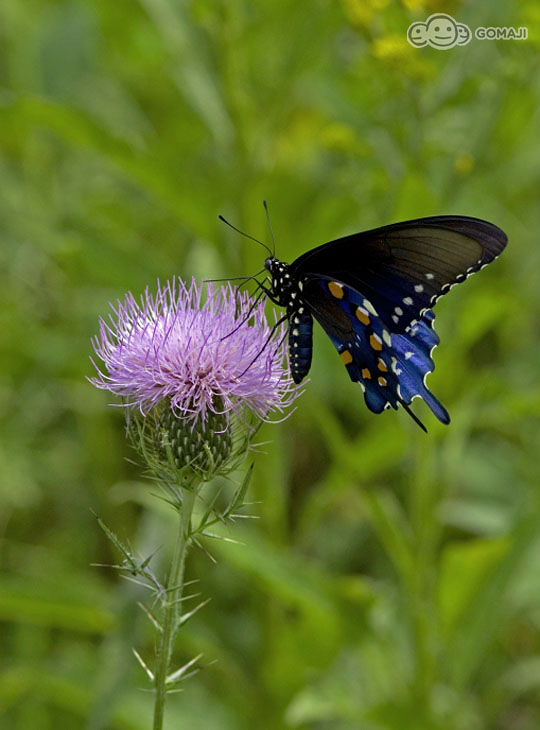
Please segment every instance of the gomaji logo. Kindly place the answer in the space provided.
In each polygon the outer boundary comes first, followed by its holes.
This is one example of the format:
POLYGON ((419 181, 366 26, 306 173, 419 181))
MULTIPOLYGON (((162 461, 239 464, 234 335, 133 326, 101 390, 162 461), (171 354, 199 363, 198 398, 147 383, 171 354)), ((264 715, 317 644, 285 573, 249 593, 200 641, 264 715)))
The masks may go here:
MULTIPOLYGON (((407 38, 410 44, 415 47, 420 48, 428 45, 439 50, 446 50, 459 45, 463 46, 471 41, 473 34, 469 26, 458 22, 449 15, 442 13, 432 14, 425 22, 416 22, 410 25, 407 32, 407 38)), ((479 40, 525 40, 529 36, 527 27, 514 28, 510 27, 482 27, 475 28, 474 37, 479 40)))

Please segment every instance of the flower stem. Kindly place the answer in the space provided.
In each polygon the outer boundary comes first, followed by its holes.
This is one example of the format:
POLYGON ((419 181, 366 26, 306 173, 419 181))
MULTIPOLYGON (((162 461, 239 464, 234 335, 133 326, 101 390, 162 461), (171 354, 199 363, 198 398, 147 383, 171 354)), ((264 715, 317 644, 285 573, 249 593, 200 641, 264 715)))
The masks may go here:
POLYGON ((181 510, 175 547, 167 588, 167 596, 163 614, 161 641, 159 650, 155 675, 155 700, 153 730, 162 730, 163 725, 167 687, 167 678, 169 674, 171 658, 181 612, 181 601, 183 589, 185 557, 191 542, 191 519, 198 488, 195 484, 191 490, 184 489, 184 497, 181 510))

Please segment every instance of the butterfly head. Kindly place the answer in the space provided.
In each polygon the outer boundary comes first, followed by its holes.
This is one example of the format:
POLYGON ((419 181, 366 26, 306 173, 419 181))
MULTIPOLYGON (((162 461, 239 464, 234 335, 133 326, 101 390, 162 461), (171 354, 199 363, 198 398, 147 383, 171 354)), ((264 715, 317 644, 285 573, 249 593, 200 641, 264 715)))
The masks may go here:
POLYGON ((273 257, 267 257, 264 266, 267 271, 272 275, 282 266, 284 266, 282 262, 280 262, 277 258, 273 257))
POLYGON ((270 273, 271 279, 271 288, 276 301, 281 306, 288 306, 291 302, 291 289, 294 285, 289 272, 289 265, 274 257, 270 257, 265 260, 265 269, 270 273))

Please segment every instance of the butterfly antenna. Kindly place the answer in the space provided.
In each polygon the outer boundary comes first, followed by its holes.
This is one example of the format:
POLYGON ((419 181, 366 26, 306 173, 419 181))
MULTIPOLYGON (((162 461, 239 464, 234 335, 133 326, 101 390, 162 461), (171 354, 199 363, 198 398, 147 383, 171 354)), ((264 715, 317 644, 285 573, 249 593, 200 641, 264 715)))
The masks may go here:
POLYGON ((273 256, 272 251, 262 242, 248 234, 242 231, 225 219, 222 215, 218 215, 218 218, 227 225, 241 235, 257 243, 266 249, 271 256, 273 256))
POLYGON ((266 200, 264 200, 263 203, 265 209, 267 220, 272 242, 272 256, 275 256, 275 240, 271 223, 268 206, 266 200))

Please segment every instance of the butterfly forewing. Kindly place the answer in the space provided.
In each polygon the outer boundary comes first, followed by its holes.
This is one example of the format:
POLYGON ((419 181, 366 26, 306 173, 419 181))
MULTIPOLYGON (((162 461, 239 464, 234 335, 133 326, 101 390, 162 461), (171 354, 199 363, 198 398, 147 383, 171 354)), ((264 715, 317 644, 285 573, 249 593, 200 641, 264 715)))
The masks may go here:
POLYGON ((307 252, 291 265, 291 275, 298 277, 321 274, 361 292, 374 306, 385 325, 395 332, 403 332, 455 284, 462 281, 491 261, 502 251, 507 241, 505 234, 495 226, 479 219, 453 216, 442 216, 404 222, 341 238, 307 252))

